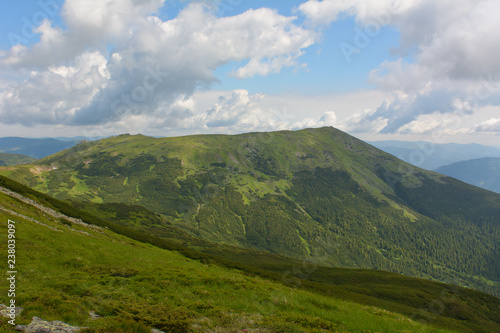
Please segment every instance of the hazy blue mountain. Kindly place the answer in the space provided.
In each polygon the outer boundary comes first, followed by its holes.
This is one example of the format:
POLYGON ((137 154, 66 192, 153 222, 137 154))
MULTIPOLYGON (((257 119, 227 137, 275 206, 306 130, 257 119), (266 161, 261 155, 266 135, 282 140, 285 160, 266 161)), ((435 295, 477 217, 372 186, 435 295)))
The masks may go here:
POLYGON ((437 169, 435 171, 458 179, 473 185, 499 193, 500 193, 500 158, 489 157, 485 158, 476 159, 454 163, 450 165, 444 166, 437 169))
POLYGON ((38 159, 45 157, 74 146, 82 140, 63 141, 55 139, 49 138, 40 139, 32 138, 9 137, 0 138, 0 152, 5 153, 22 154, 38 159))
POLYGON ((374 141, 369 143, 382 150, 393 155, 406 162, 428 170, 434 170, 442 166, 445 166, 457 162, 487 157, 500 157, 500 147, 489 146, 477 144, 459 144, 455 143, 443 144, 435 144, 430 142, 420 141, 410 142, 412 141, 401 141, 389 140, 387 141, 374 141))
POLYGON ((67 142, 76 141, 80 142, 81 141, 93 141, 98 140, 103 138, 105 137, 98 136, 94 137, 80 136, 77 136, 73 137, 46 137, 49 138, 55 139, 57 140, 67 142))

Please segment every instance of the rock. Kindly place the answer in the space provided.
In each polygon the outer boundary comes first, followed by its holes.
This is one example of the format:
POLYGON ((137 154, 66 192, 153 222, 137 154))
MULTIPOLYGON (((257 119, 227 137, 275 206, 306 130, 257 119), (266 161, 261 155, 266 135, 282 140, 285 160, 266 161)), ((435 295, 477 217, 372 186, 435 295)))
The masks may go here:
POLYGON ((101 316, 97 314, 96 313, 96 312, 92 310, 88 312, 90 313, 89 314, 92 320, 96 320, 100 318, 101 318, 101 316))
POLYGON ((55 321, 49 322, 37 317, 33 317, 32 322, 28 325, 16 325, 15 330, 19 331, 23 331, 27 333, 76 333, 85 327, 72 326, 61 321, 55 321))
POLYGON ((153 329, 155 328, 151 329, 151 333, 166 333, 157 329, 153 329))
POLYGON ((21 307, 17 307, 13 308, 13 312, 10 311, 12 310, 5 305, 4 304, 0 304, 0 316, 5 317, 9 317, 10 319, 10 315, 13 314, 17 317, 19 315, 20 315, 23 310, 23 308, 21 307))

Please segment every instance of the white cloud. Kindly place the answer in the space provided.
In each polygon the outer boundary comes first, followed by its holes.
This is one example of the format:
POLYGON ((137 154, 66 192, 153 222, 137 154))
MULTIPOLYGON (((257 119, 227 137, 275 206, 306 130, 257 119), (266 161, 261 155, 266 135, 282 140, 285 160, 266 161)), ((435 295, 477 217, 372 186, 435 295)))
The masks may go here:
POLYGON ((488 120, 483 122, 482 123, 475 126, 473 131, 476 132, 499 132, 500 134, 500 118, 492 118, 488 120))
POLYGON ((105 50, 108 43, 112 43, 116 46, 126 43, 132 32, 147 21, 147 15, 155 13, 161 6, 165 0, 66 0, 62 9, 62 16, 68 28, 65 32, 60 28, 53 28, 50 21, 46 20, 38 27, 34 28, 34 33, 40 34, 40 41, 30 49, 23 45, 15 45, 1 63, 17 67, 43 68, 70 62, 83 52, 90 50, 105 50))
POLYGON ((446 116, 471 116, 474 120, 466 130, 480 132, 495 132, 495 116, 478 116, 486 107, 500 105, 500 22, 496 17, 500 9, 500 2, 493 0, 349 0, 310 0, 300 5, 297 14, 307 16, 306 25, 297 25, 296 17, 280 15, 277 11, 264 8, 250 10, 235 16, 216 17, 214 7, 197 2, 187 6, 173 19, 163 21, 155 14, 165 4, 165 0, 66 0, 62 13, 66 28, 55 27, 48 19, 35 29, 41 41, 30 48, 19 44, 0 53, 0 72, 4 73, 9 65, 27 78, 24 82, 12 86, 13 80, 0 81, 0 115, 3 124, 43 124, 87 126, 116 124, 117 128, 152 127, 156 128, 232 132, 325 126, 333 125, 352 133, 403 133, 424 135, 436 130, 461 131, 465 129, 453 129, 446 116), (265 96, 238 90, 219 94, 220 98, 209 103, 197 97, 217 80, 213 71, 229 62, 237 66, 230 75, 242 79, 279 73, 285 67, 301 68, 300 57, 309 46, 316 42, 323 25, 347 16, 353 17, 362 29, 374 24, 392 26, 400 32, 400 46, 392 52, 400 59, 382 63, 368 74, 368 82, 376 86, 378 90, 333 96, 265 96))
POLYGON ((153 127, 158 127, 168 129, 181 129, 206 130, 214 131, 220 133, 239 133, 253 131, 268 131, 285 129, 289 126, 274 109, 268 109, 264 108, 260 105, 260 101, 264 96, 260 94, 251 95, 245 90, 233 90, 230 96, 220 95, 217 103, 207 109, 200 109, 197 99, 191 98, 181 98, 171 105, 162 122, 153 127))
POLYGON ((232 75, 237 78, 243 79, 257 75, 266 76, 270 73, 277 73, 284 67, 291 67, 299 65, 297 59, 302 53, 298 52, 293 55, 281 56, 277 56, 270 60, 266 59, 253 59, 249 61, 246 65, 233 72, 232 75))
POLYGON ((2 121, 8 123, 33 123, 37 122, 76 125, 88 125, 118 121, 123 118, 146 114, 162 117, 164 112, 170 112, 170 105, 181 96, 190 96, 198 87, 208 87, 217 80, 213 73, 217 68, 230 62, 249 62, 235 71, 234 75, 242 78, 279 72, 283 67, 298 66, 298 58, 303 50, 315 42, 316 33, 293 24, 295 17, 282 16, 273 10, 264 8, 247 11, 238 15, 219 18, 207 7, 201 4, 190 4, 173 19, 164 21, 152 14, 164 3, 159 0, 90 0, 67 0, 62 11, 68 30, 52 27, 49 21, 45 21, 37 30, 41 35, 41 41, 31 48, 20 45, 14 47, 3 55, 1 63, 19 68, 33 68, 33 72, 27 81, 0 95, 2 121), (107 49, 111 44, 113 48, 109 56, 107 49), (99 57, 99 65, 93 61, 99 57))
POLYGON ((466 114, 477 112, 485 105, 500 105, 500 51, 500 22, 497 17, 500 10, 500 2, 495 0, 377 0, 373 1, 355 0, 311 0, 298 7, 313 24, 327 24, 345 16, 353 16, 362 28, 366 28, 373 24, 394 26, 400 33, 400 47, 392 51, 402 57, 395 61, 386 61, 370 72, 368 81, 391 96, 375 110, 365 114, 361 113, 350 119, 346 128, 352 128, 356 130, 377 130, 385 120, 386 126, 380 129, 380 133, 395 133, 408 132, 423 133, 438 125, 435 120, 438 115, 461 113, 466 114), (409 54, 413 55, 410 61, 401 58, 409 54), (357 127, 353 122, 358 118, 360 123, 357 127), (373 126, 368 125, 370 121, 376 122, 373 126))
POLYGON ((402 126, 398 129, 397 133, 404 134, 430 134, 437 131, 443 131, 447 132, 454 131, 466 131, 466 129, 462 128, 462 120, 461 115, 457 114, 444 114, 436 112, 431 114, 419 115, 416 120, 414 120, 402 126))
POLYGON ((375 110, 367 109, 361 112, 358 112, 349 117, 345 120, 339 125, 339 129, 347 132, 354 133, 369 133, 378 132, 382 130, 387 124, 387 119, 376 115, 375 110))
POLYGON ((75 112, 83 105, 88 105, 100 89, 104 89, 107 84, 107 77, 106 60, 99 52, 83 53, 75 59, 73 66, 63 66, 51 67, 43 71, 32 71, 28 79, 18 86, 10 86, 0 93, 0 111, 3 123, 33 125, 38 124, 66 124, 71 122, 75 112))
POLYGON ((352 16, 359 22, 365 24, 368 22, 376 20, 376 21, 388 24, 392 23, 393 15, 400 15, 417 6, 425 0, 374 0, 370 1, 362 0, 325 0, 321 1, 311 0, 300 5, 299 10, 314 24, 328 24, 343 17, 352 16))
POLYGON ((335 112, 327 111, 317 118, 308 118, 298 121, 294 121, 280 110, 269 106, 264 101, 268 96, 261 94, 250 94, 245 90, 240 89, 227 92, 220 92, 216 102, 209 106, 199 99, 207 98, 202 94, 196 94, 190 97, 182 96, 162 112, 161 118, 157 115, 129 115, 117 123, 124 128, 160 129, 165 132, 178 131, 190 131, 200 133, 222 133, 231 134, 260 131, 293 130, 315 127, 334 126, 339 124, 335 112))
POLYGON ((291 129, 315 128, 319 127, 332 126, 339 126, 338 121, 335 112, 331 111, 326 111, 319 119, 307 118, 301 121, 295 123, 291 125, 291 129))

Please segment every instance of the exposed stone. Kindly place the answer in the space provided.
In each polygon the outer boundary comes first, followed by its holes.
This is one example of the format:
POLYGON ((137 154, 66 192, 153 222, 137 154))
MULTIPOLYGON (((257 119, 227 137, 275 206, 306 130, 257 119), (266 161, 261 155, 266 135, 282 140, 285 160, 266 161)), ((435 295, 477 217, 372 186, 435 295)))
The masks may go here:
POLYGON ((8 317, 10 318, 13 313, 17 318, 18 314, 19 316, 23 310, 23 308, 21 307, 9 308, 5 305, 4 304, 0 304, 0 316, 4 317, 8 317))
POLYGON ((96 313, 96 312, 92 310, 88 312, 90 313, 89 314, 92 320, 96 320, 100 318, 101 318, 101 316, 97 314, 96 313))
POLYGON ((23 331, 27 333, 76 333, 80 331, 83 327, 72 326, 61 321, 54 321, 50 322, 37 317, 33 317, 32 322, 28 325, 16 325, 15 330, 19 331, 23 331))

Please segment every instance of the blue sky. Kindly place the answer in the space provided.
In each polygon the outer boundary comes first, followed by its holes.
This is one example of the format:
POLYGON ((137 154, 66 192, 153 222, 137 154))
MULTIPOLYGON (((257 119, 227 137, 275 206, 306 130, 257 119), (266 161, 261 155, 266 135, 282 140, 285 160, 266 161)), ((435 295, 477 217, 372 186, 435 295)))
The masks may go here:
POLYGON ((136 0, 27 0, 0 3, 0 129, 5 135, 34 136, 112 135, 125 132, 167 136, 200 133, 234 133, 333 126, 366 140, 389 139, 500 144, 500 60, 495 55, 500 47, 500 25, 494 14, 500 10, 499 1, 487 0, 442 1, 438 3, 429 0, 308 0, 278 1, 224 0, 188 1, 136 0))

